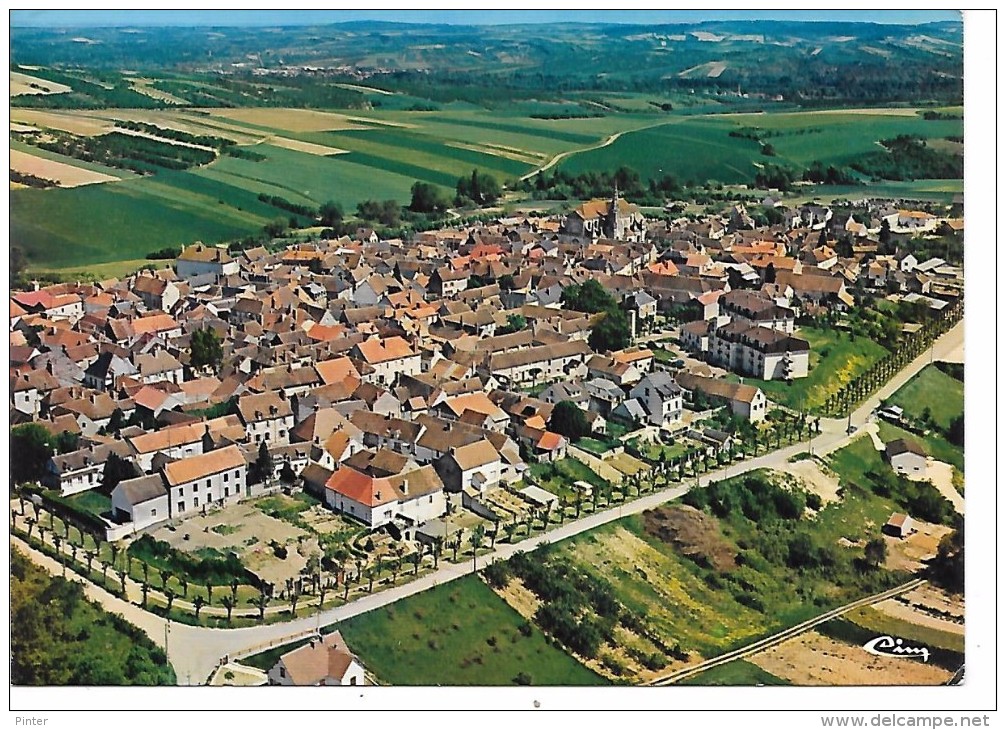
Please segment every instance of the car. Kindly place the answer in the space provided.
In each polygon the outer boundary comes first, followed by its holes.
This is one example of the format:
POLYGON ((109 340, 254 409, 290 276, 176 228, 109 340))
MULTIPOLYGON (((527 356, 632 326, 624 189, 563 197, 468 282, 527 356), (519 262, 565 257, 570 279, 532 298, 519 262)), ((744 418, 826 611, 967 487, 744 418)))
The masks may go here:
POLYGON ((846 431, 849 435, 853 434, 857 431, 858 427, 854 424, 850 424, 847 428, 846 431))

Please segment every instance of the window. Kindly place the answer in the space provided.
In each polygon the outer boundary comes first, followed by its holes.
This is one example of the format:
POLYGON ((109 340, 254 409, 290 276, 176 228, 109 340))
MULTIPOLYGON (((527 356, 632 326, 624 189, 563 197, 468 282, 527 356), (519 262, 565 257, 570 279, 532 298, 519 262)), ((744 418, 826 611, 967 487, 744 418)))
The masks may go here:
POLYGON ((287 677, 286 676, 285 668, 281 665, 280 664, 279 671, 279 676, 283 678, 287 677))
POLYGON ((357 678, 358 677, 354 676, 350 678, 350 685, 353 686, 357 685, 357 678))
POLYGON ((179 513, 184 512, 185 510, 185 501, 181 501, 177 503, 177 509, 179 513))
POLYGON ((194 507, 198 507, 199 505, 199 500, 198 496, 194 496, 193 501, 193 505, 194 507))
POLYGON ((431 494, 429 498, 429 503, 432 504, 433 502, 433 497, 431 494))
POLYGON ((240 471, 235 469, 234 474, 235 479, 238 479, 240 474, 240 471))
POLYGON ((156 508, 152 508, 151 511, 151 516, 156 516, 157 514, 157 510, 156 508))
POLYGON ((223 475, 223 482, 226 483, 229 481, 229 473, 226 473, 226 471, 223 475))

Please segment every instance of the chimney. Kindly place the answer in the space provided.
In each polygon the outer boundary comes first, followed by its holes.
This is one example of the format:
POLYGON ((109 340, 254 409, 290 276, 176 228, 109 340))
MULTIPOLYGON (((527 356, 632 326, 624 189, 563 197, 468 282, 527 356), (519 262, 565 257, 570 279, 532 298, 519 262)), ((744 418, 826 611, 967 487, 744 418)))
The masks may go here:
POLYGON ((403 482, 402 487, 402 491, 403 495, 408 496, 409 492, 409 483, 407 478, 403 482))
POLYGON ((53 364, 51 359, 47 361, 45 368, 47 372, 51 375, 54 374, 54 369, 53 364))

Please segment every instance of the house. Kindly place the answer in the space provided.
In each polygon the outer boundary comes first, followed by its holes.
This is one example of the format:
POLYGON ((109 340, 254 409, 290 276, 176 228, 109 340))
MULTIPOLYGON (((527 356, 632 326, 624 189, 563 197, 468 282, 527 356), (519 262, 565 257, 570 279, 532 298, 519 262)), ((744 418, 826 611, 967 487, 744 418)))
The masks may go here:
POLYGON ((136 355, 134 361, 138 373, 136 377, 143 383, 152 383, 165 381, 179 385, 183 380, 183 369, 181 363, 165 350, 155 347, 153 352, 136 355))
POLYGON ((179 278, 190 279, 209 274, 218 277, 222 277, 237 274, 240 269, 239 261, 230 256, 226 248, 221 248, 197 243, 184 249, 176 261, 176 268, 179 278))
POLYGON ((354 345, 351 354, 374 368, 374 378, 379 385, 395 384, 399 375, 417 375, 422 371, 421 356, 404 338, 397 336, 383 338, 376 336, 354 345))
POLYGON ((153 467, 153 459, 159 452, 171 459, 183 459, 187 457, 201 454, 213 448, 220 442, 236 442, 245 439, 245 429, 238 416, 230 415, 206 421, 169 426, 156 431, 131 436, 126 439, 133 451, 135 460, 143 471, 150 471, 153 467))
POLYGON ((69 453, 52 455, 47 462, 42 482, 48 487, 59 490, 63 497, 99 487, 103 479, 105 463, 112 453, 124 459, 130 458, 132 451, 127 441, 116 440, 106 444, 92 444, 69 453))
POLYGON ((292 686, 361 686, 366 684, 364 668, 358 659, 349 649, 338 630, 328 635, 312 637, 307 644, 282 655, 274 666, 268 671, 268 681, 269 685, 292 686))
POLYGON ((160 473, 122 481, 112 490, 111 499, 113 520, 119 524, 132 523, 135 531, 166 521, 169 517, 169 494, 160 473))
POLYGON ((165 483, 169 491, 169 512, 171 519, 197 513, 201 507, 238 501, 245 493, 247 464, 244 456, 237 446, 232 445, 211 452, 167 463, 162 468, 165 483))
POLYGON ((893 513, 882 529, 884 533, 897 538, 905 538, 915 531, 914 522, 909 515, 900 513, 893 513))
POLYGON ((567 456, 568 446, 568 440, 563 436, 546 429, 525 425, 518 428, 518 439, 534 456, 540 462, 553 463, 567 456))
POLYGON ((892 468, 899 474, 913 476, 925 476, 928 464, 928 455, 921 445, 911 439, 896 439, 886 444, 885 454, 892 468))
POLYGON ((587 376, 591 378, 599 378, 608 380, 622 386, 628 386, 638 382, 644 374, 630 363, 617 361, 610 357, 602 355, 595 355, 587 361, 587 376))
POLYGON ((475 490, 482 495, 500 485, 502 466, 500 455, 492 444, 484 439, 461 447, 452 447, 449 452, 435 461, 433 465, 448 491, 456 493, 464 491, 475 490))
POLYGON ((586 362, 593 354, 589 346, 581 340, 567 340, 556 344, 543 345, 517 351, 494 354, 489 359, 488 367, 489 373, 501 381, 510 384, 531 385, 572 378, 582 378, 587 372, 586 362))
POLYGON ((729 406, 733 414, 753 423, 764 420, 767 410, 767 398, 762 390, 754 386, 730 382, 721 379, 704 377, 687 373, 680 373, 674 378, 683 391, 687 400, 694 401, 694 393, 701 393, 715 403, 723 402, 729 406))
POLYGON ((581 383, 572 381, 560 381, 550 385, 539 394, 539 398, 550 404, 556 404, 563 401, 570 401, 581 407, 586 407, 589 401, 589 395, 584 387, 581 383))
POLYGON ((448 266, 444 266, 436 269, 430 279, 427 289, 431 292, 439 295, 443 297, 452 297, 463 291, 467 288, 470 276, 469 272, 464 270, 453 270, 448 266))
POLYGON ((683 401, 682 390, 674 381, 671 375, 662 371, 647 374, 629 393, 629 397, 638 400, 646 412, 648 423, 664 428, 669 427, 676 422, 681 420, 683 413, 683 401))
POLYGON ((361 521, 373 529, 389 523, 400 517, 415 525, 440 516, 446 511, 446 500, 443 483, 434 468, 428 465, 389 477, 372 476, 344 464, 337 469, 325 484, 325 504, 342 513, 361 521))
POLYGON ((584 383, 584 387, 589 396, 588 405, 589 410, 606 417, 612 413, 625 399, 625 392, 616 383, 604 378, 595 378, 584 383))
POLYGON ((260 394, 240 396, 237 403, 238 414, 246 430, 247 439, 255 443, 264 441, 274 444, 289 444, 289 435, 294 425, 294 415, 289 401, 277 392, 267 392, 260 394))
POLYGON ((111 352, 103 352, 85 369, 83 384, 87 387, 97 390, 110 391, 115 388, 117 380, 121 377, 137 377, 140 371, 130 361, 111 352))

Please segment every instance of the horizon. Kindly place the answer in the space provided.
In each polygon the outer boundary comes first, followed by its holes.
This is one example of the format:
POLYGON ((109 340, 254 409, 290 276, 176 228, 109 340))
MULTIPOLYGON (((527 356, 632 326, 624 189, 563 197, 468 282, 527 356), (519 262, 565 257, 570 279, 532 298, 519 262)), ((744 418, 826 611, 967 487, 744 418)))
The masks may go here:
POLYGON ((408 25, 496 26, 559 23, 637 25, 669 25, 721 21, 823 22, 902 25, 918 25, 937 22, 962 22, 962 11, 926 10, 749 11, 737 10, 636 10, 620 11, 598 10, 405 10, 155 10, 10 10, 11 28, 209 27, 283 27, 344 24, 359 22, 380 22, 408 25))

